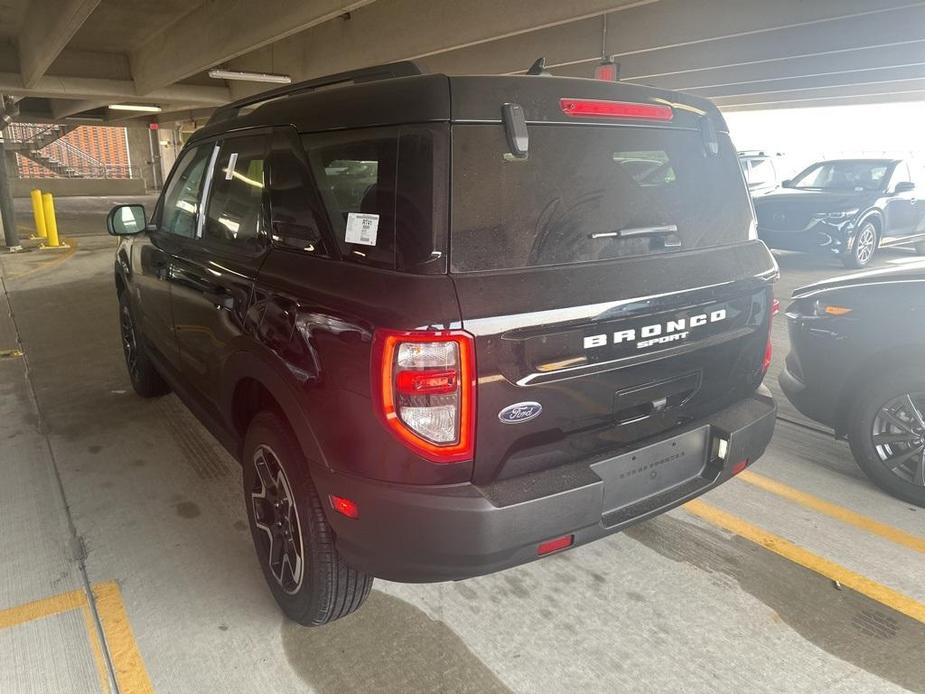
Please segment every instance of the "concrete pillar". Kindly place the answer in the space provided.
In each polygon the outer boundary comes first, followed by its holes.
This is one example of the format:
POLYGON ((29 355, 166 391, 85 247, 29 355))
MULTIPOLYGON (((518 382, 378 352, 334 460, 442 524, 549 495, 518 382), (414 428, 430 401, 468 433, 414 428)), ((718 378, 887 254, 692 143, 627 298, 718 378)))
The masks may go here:
POLYGON ((16 224, 11 191, 12 183, 9 175, 16 176, 16 170, 9 171, 7 154, 3 140, 0 140, 0 218, 2 218, 3 233, 5 245, 9 250, 19 248, 20 244, 18 230, 16 224))

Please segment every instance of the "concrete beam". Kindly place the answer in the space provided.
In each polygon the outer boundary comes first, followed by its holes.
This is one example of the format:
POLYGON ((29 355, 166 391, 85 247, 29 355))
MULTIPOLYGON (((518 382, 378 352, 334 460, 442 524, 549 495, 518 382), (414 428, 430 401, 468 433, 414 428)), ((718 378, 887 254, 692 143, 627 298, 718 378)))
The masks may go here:
POLYGON ((230 91, 224 86, 208 87, 180 84, 175 84, 150 92, 142 97, 136 92, 134 82, 126 80, 100 79, 85 77, 59 77, 51 75, 42 76, 32 89, 24 87, 19 74, 0 71, 0 92, 9 94, 36 97, 79 99, 104 99, 110 102, 117 100, 139 100, 155 102, 186 103, 215 106, 227 103, 230 99, 230 91))
POLYGON ((112 100, 85 99, 83 100, 61 99, 51 99, 49 103, 50 111, 53 119, 59 120, 108 105, 112 100))
MULTIPOLYGON (((312 2, 293 2, 289 0, 239 0, 235 2, 206 2, 159 32, 131 55, 132 72, 140 94, 145 94, 251 51, 360 8, 374 0, 316 0, 312 2)), ((342 52, 353 52, 342 45, 338 50, 342 52)))
POLYGON ((35 86, 74 35, 102 0, 32 0, 29 5, 21 33, 18 37, 19 59, 23 85, 28 88, 35 86))
POLYGON ((721 107, 724 112, 755 111, 762 111, 771 108, 775 109, 800 108, 812 108, 832 106, 916 102, 925 101, 925 90, 913 90, 864 95, 858 95, 817 97, 803 100, 797 99, 786 101, 778 101, 771 105, 759 103, 751 104, 740 104, 721 107))
MULTIPOLYGON (((742 3, 723 0, 707 3, 693 3, 680 0, 662 0, 656 4, 633 8, 607 15, 606 53, 618 55, 625 79, 647 81, 669 75, 679 75, 676 88, 685 88, 683 73, 724 67, 758 65, 763 62, 849 50, 875 45, 890 46, 904 42, 925 40, 925 5, 888 1, 872 3, 860 0, 817 0, 811 3, 789 0, 770 3, 742 3)), ((590 75, 591 65, 600 59, 603 24, 600 17, 550 29, 540 30, 492 44, 432 55, 424 60, 430 69, 444 72, 509 73, 523 71, 534 56, 546 55, 551 66, 581 66, 556 73, 590 75)))
POLYGON ((738 84, 717 86, 688 90, 700 96, 712 99, 787 92, 795 93, 823 88, 844 87, 859 87, 870 85, 897 84, 914 80, 925 79, 925 64, 885 68, 842 73, 829 74, 738 84))
POLYGON ((745 107, 756 109, 769 109, 799 102, 803 106, 838 102, 849 103, 856 98, 859 103, 863 97, 872 97, 889 98, 893 100, 917 100, 925 90, 925 79, 911 79, 898 82, 887 82, 867 84, 838 85, 800 90, 793 90, 721 97, 713 99, 717 106, 725 110, 741 110, 745 107))
POLYGON ((645 82, 662 88, 692 91, 709 88, 734 85, 771 83, 796 78, 855 73, 861 76, 867 71, 893 67, 902 67, 925 64, 925 40, 893 45, 867 46, 812 55, 786 57, 754 63, 727 66, 645 78, 645 82))
MULTIPOLYGON (((432 0, 424 4, 417 0, 389 0, 385 3, 376 3, 352 13, 349 20, 329 22, 280 42, 279 49, 285 55, 295 56, 293 63, 277 63, 300 79, 403 59, 419 59, 448 51, 486 44, 540 29, 562 25, 599 16, 606 12, 651 4, 657 0, 572 0, 566 3, 555 0, 510 0, 500 3, 495 0, 432 0), (342 50, 349 45, 353 50, 342 50)), ((247 69, 260 57, 247 56, 234 63, 236 68, 247 69)), ((602 44, 598 33, 598 56, 602 44)), ((529 62, 545 52, 533 54, 529 62)), ((524 64, 521 56, 517 66, 524 64)))

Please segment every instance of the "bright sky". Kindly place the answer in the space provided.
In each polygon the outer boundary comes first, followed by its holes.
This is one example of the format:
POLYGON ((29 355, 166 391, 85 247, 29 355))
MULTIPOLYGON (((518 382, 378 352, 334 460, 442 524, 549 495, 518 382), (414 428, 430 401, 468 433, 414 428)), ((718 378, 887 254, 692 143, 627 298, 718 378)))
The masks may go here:
POLYGON ((784 154, 787 166, 791 169, 784 175, 792 175, 814 161, 842 156, 907 156, 911 153, 918 155, 917 159, 925 159, 925 102, 919 102, 774 110, 725 113, 733 141, 738 150, 760 150, 784 154))

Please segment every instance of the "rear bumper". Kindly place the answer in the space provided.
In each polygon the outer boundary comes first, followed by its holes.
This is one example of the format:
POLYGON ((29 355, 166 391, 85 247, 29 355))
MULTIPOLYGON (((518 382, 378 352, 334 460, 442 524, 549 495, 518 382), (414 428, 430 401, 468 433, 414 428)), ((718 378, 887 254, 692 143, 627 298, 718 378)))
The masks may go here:
POLYGON ((678 505, 730 479, 732 465, 747 458, 752 463, 763 453, 773 433, 777 406, 764 386, 750 397, 670 435, 676 435, 706 426, 711 437, 728 439, 728 451, 724 461, 712 458, 695 478, 615 510, 605 506, 605 482, 591 470, 591 464, 601 464, 601 460, 580 463, 482 487, 466 484, 436 487, 388 484, 330 473, 314 473, 315 484, 324 500, 330 494, 348 497, 357 503, 360 515, 355 521, 329 511, 328 516, 336 534, 337 548, 349 564, 372 575, 393 581, 430 582, 461 579, 493 572, 537 559, 538 543, 572 533, 575 546, 603 537, 678 505))
POLYGON ((812 420, 829 427, 834 426, 833 419, 834 404, 828 398, 808 387, 806 383, 791 370, 791 365, 788 363, 779 375, 778 382, 783 392, 792 405, 802 414, 812 420))

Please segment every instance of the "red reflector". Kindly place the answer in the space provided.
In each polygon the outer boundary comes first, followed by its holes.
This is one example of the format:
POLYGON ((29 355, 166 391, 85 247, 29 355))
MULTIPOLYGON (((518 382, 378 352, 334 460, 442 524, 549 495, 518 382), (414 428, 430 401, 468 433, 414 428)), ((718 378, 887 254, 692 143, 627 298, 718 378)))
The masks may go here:
POLYGON ((397 374, 396 385, 400 393, 412 395, 419 394, 442 394, 455 392, 457 384, 457 372, 453 370, 421 370, 419 371, 402 371, 397 374))
POLYGON ((550 540, 540 544, 537 551, 539 556, 541 556, 566 548, 572 545, 574 540, 574 536, 570 534, 556 539, 550 540))
POLYGON ((762 364, 762 370, 765 374, 768 370, 772 360, 772 353, 773 353, 771 337, 769 333, 767 341, 765 351, 762 364))
POLYGON ((661 121, 671 121, 673 117, 673 110, 668 105, 648 104, 585 99, 563 98, 559 100, 561 109, 566 115, 574 117, 617 118, 630 119, 641 119, 661 121))
POLYGON ((351 519, 357 519, 359 514, 357 504, 353 501, 349 499, 333 495, 329 495, 329 500, 333 509, 337 512, 351 519))
POLYGON ((780 311, 780 301, 777 299, 773 299, 771 313, 772 317, 778 315, 780 311))
POLYGON ((732 474, 733 476, 737 475, 743 471, 749 464, 749 459, 744 459, 733 465, 732 470, 732 474))

